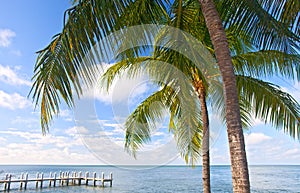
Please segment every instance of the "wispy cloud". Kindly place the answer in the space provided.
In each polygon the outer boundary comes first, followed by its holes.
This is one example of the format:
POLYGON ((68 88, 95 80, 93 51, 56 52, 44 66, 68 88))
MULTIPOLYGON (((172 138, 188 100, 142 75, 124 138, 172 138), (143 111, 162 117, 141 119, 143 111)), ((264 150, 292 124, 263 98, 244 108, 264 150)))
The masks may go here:
MULTIPOLYGON (((172 134, 168 133, 162 130, 158 130, 154 133, 151 142, 148 143, 141 146, 138 152, 138 159, 135 159, 131 156, 124 150, 125 136, 125 131, 122 129, 120 124, 115 124, 115 123, 102 120, 103 125, 99 126, 98 123, 87 122, 90 124, 84 126, 85 129, 81 128, 84 132, 78 131, 78 128, 76 128, 78 133, 80 133, 79 136, 87 148, 92 152, 100 159, 106 163, 119 165, 136 164, 142 165, 146 164, 157 165, 169 163, 178 157, 178 152, 176 148, 176 143, 174 142, 172 134), (114 159, 117 157, 119 159, 114 159)), ((67 131, 67 133, 76 133, 75 127, 67 131)))
MULTIPOLYGON (((10 129, 6 131, 0 131, 0 134, 6 136, 6 138, 0 138, 0 143, 5 140, 5 144, 0 147, 0 163, 14 163, 21 164, 19 163, 59 164, 73 164, 84 163, 88 162, 90 164, 100 163, 89 151, 87 151, 80 139, 79 136, 66 135, 53 135, 49 134, 44 137, 41 133, 35 132, 24 132, 17 129, 10 129)), ((72 130, 72 128, 67 130, 72 130)))
POLYGON ((65 133, 66 134, 73 137, 75 136, 79 136, 81 134, 87 134, 89 133, 88 129, 84 128, 86 127, 81 127, 75 126, 73 127, 72 127, 66 130, 65 133))
POLYGON ((24 143, 31 143, 35 144, 39 146, 46 146, 53 145, 54 147, 61 148, 66 148, 78 146, 82 146, 83 145, 78 137, 70 137, 59 135, 58 136, 56 135, 46 134, 48 135, 44 136, 40 133, 36 132, 25 132, 17 130, 15 131, 0 131, 1 134, 9 135, 13 137, 17 137, 15 136, 21 137, 24 141, 24 143))
POLYGON ((288 156, 299 155, 300 152, 300 148, 293 148, 295 149, 290 149, 285 152, 284 155, 284 156, 288 156))
POLYGON ((59 116, 63 118, 64 121, 73 121, 73 115, 71 111, 67 109, 63 110, 62 109, 59 113, 59 116))
MULTIPOLYGON (((13 117, 12 122, 11 120, 11 124, 16 125, 22 125, 23 127, 30 128, 34 128, 38 125, 40 124, 39 119, 37 116, 32 116, 31 117, 29 113, 28 115, 30 116, 25 117, 23 116, 19 116, 13 117)), ((33 115, 33 112, 32 114, 33 115)))
POLYGON ((0 107, 2 107, 7 108, 12 110, 19 109, 23 109, 27 107, 31 106, 31 102, 26 98, 17 93, 9 94, 1 90, 0 91, 0 107))
POLYGON ((14 85, 22 85, 31 86, 31 82, 22 78, 20 78, 18 74, 17 74, 15 69, 13 69, 8 66, 4 66, 0 64, 0 81, 3 82, 7 84, 14 85))
POLYGON ((36 144, 20 143, 12 143, 5 147, 0 147, 0 163, 5 164, 22 164, 26 163, 33 164, 80 164, 84 163, 93 164, 101 164, 99 160, 94 157, 90 152, 86 151, 78 151, 73 149, 67 148, 46 148, 43 146, 37 146, 36 144), (9 149, 9 151, 6 150, 9 149))
POLYGON ((176 144, 173 139, 167 141, 163 144, 158 141, 152 144, 154 145, 148 144, 144 145, 137 153, 137 159, 128 154, 128 152, 124 151, 124 138, 116 138, 109 136, 104 136, 100 133, 96 136, 86 136, 82 138, 87 148, 92 152, 100 159, 104 162, 109 164, 116 165, 162 165, 167 164, 178 158, 178 152, 176 148, 176 144))
POLYGON ((11 44, 12 38, 16 36, 16 33, 9 29, 0 29, 0 47, 7 47, 11 44))
POLYGON ((247 145, 256 145, 267 141, 271 139, 271 137, 266 135, 262 133, 249 133, 251 134, 246 134, 245 136, 245 140, 247 145))

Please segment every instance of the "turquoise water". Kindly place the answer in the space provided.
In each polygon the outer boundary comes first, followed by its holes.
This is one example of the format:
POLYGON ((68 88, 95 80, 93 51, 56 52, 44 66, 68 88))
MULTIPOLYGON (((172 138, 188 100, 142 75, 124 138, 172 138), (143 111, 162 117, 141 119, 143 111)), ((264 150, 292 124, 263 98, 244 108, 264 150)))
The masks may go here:
MULTIPOLYGON (((22 172, 28 172, 30 177, 34 178, 37 172, 43 172, 46 178, 50 172, 68 171, 87 172, 100 174, 102 171, 107 175, 113 171, 113 187, 111 188, 108 183, 104 188, 100 187, 84 186, 86 185, 50 188, 46 182, 43 189, 35 189, 35 183, 29 183, 27 191, 18 191, 19 184, 12 185, 13 192, 40 193, 50 193, 52 192, 59 193, 115 193, 185 193, 202 192, 201 171, 201 167, 192 168, 184 166, 173 166, 151 167, 147 169, 140 167, 132 167, 126 168, 122 167, 100 166, 0 166, 0 179, 4 178, 5 173, 11 173, 14 178, 18 178, 22 172)), ((279 193, 286 192, 295 193, 300 192, 300 166, 250 166, 251 192, 260 193, 279 193)), ((211 178, 212 192, 232 192, 231 187, 231 174, 229 166, 212 166, 211 171, 211 178)), ((3 185, 0 184, 0 192, 3 192, 3 185)))

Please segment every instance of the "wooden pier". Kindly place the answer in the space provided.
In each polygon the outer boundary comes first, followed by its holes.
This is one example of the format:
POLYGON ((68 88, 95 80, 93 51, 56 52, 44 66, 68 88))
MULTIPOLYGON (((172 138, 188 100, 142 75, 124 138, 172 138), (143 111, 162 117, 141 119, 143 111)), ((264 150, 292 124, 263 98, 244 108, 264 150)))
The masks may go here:
POLYGON ((97 186, 98 181, 100 184, 98 182, 98 186, 100 186, 104 187, 104 183, 108 182, 111 188, 113 179, 112 174, 111 172, 109 176, 107 179, 105 176, 103 172, 102 172, 101 176, 97 177, 97 175, 95 171, 90 177, 90 172, 86 172, 85 175, 82 175, 82 172, 59 172, 59 174, 54 173, 50 172, 50 174, 48 178, 44 177, 44 173, 37 173, 35 178, 30 179, 27 172, 26 174, 22 173, 18 179, 12 179, 12 175, 10 174, 6 174, 4 180, 0 180, 0 184, 4 184, 4 191, 10 191, 11 189, 11 184, 14 183, 20 183, 19 187, 21 191, 24 187, 24 190, 26 190, 29 182, 34 182, 35 184, 35 188, 42 188, 46 187, 46 182, 48 185, 48 187, 79 185, 90 185, 97 186))

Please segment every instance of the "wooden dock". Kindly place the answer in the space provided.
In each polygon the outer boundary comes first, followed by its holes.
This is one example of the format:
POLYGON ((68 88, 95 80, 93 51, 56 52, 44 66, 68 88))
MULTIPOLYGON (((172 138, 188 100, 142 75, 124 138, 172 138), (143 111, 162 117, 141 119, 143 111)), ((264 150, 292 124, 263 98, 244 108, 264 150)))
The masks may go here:
POLYGON ((29 178, 28 173, 24 174, 23 172, 18 179, 12 179, 12 175, 10 174, 6 174, 4 180, 0 180, 0 184, 4 184, 4 191, 10 191, 11 189, 11 184, 14 183, 20 183, 20 189, 21 191, 24 187, 24 190, 26 190, 29 182, 34 183, 35 183, 35 188, 42 188, 46 187, 46 182, 48 185, 48 187, 79 185, 90 185, 97 186, 98 181, 100 184, 98 182, 98 186, 100 186, 104 187, 104 183, 108 182, 111 188, 113 179, 112 174, 111 172, 109 176, 107 179, 105 176, 103 172, 102 172, 101 176, 97 177, 97 175, 95 171, 90 177, 89 171, 88 173, 87 171, 83 177, 82 172, 59 172, 59 174, 54 173, 50 172, 50 174, 48 178, 44 177, 44 173, 37 173, 35 178, 29 178), (90 182, 91 184, 88 183, 90 182))

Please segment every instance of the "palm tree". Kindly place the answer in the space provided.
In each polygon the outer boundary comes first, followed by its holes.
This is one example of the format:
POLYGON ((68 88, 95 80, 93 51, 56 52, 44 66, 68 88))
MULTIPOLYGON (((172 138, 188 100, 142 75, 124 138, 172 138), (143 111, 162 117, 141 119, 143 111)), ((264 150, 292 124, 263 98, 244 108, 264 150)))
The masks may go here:
MULTIPOLYGON (((36 103, 41 105, 41 123, 43 131, 47 131, 53 116, 59 113, 60 96, 69 107, 73 106, 74 87, 75 94, 80 95, 82 91, 80 78, 87 83, 91 83, 96 69, 89 67, 93 65, 94 58, 100 58, 105 56, 105 52, 94 54, 88 62, 82 63, 84 57, 96 42, 117 30, 127 26, 137 25, 145 23, 164 23, 164 16, 168 11, 169 1, 151 0, 125 0, 115 1, 81 0, 72 8, 67 10, 65 15, 68 19, 62 32, 55 37, 48 47, 40 51, 35 69, 34 82, 31 92, 36 103)), ((260 49, 277 48, 281 51, 293 53, 299 49, 299 17, 298 13, 299 7, 298 0, 270 2, 265 0, 251 2, 247 1, 223 0, 215 3, 224 9, 218 9, 223 19, 223 25, 227 27, 238 23, 238 29, 246 30, 255 40, 260 49)), ((226 119, 231 156, 234 192, 249 192, 250 188, 245 150, 239 111, 238 99, 236 89, 235 78, 225 33, 213 1, 205 0, 199 0, 204 17, 215 49, 215 53, 224 83, 226 111, 226 119)), ((103 48, 108 48, 109 41, 102 44, 103 48)))
MULTIPOLYGON (((236 36, 232 33, 233 29, 227 31, 231 45, 232 53, 236 53, 233 57, 233 62, 236 66, 240 104, 244 126, 250 126, 249 118, 251 117, 251 112, 253 112, 255 118, 259 118, 266 122, 270 123, 277 128, 284 127, 286 132, 294 138, 300 137, 297 133, 299 126, 299 122, 296 117, 299 117, 299 104, 289 95, 279 90, 276 85, 245 75, 245 70, 253 75, 258 73, 263 74, 267 69, 271 69, 272 73, 266 74, 271 76, 281 68, 286 66, 286 71, 282 71, 281 74, 285 74, 295 66, 299 60, 299 56, 287 54, 270 50, 266 51, 249 52, 254 49, 251 47, 251 43, 236 36), (284 58, 290 65, 286 65, 282 58, 284 58)), ((171 129, 177 125, 173 123, 173 115, 177 115, 176 109, 169 106, 181 106, 180 100, 174 100, 174 104, 170 103, 170 99, 174 93, 170 93, 170 88, 162 89, 152 95, 139 105, 139 107, 129 116, 125 125, 126 133, 126 148, 129 148, 134 154, 137 149, 143 143, 149 141, 151 136, 149 132, 156 121, 161 116, 162 108, 167 108, 171 114, 170 121, 170 129, 175 133, 177 132, 171 129), (158 101, 165 105, 149 108, 158 101), (140 120, 144 123, 142 127, 138 124, 140 120)), ((103 76, 104 84, 108 89, 116 76, 121 75, 125 69, 130 72, 141 72, 135 68, 157 68, 154 66, 159 66, 160 70, 160 74, 164 75, 168 73, 163 71, 164 67, 154 64, 152 60, 159 62, 163 61, 175 65, 178 69, 181 66, 190 66, 190 64, 175 52, 169 50, 160 52, 156 50, 152 57, 145 57, 118 62, 118 63, 109 68, 103 76), (146 62, 146 65, 140 65, 141 62, 146 62)), ((208 146, 209 142, 208 117, 206 101, 206 87, 202 79, 199 78, 198 73, 193 72, 185 72, 187 76, 191 76, 191 83, 199 97, 201 106, 199 110, 202 117, 202 128, 196 136, 202 136, 203 174, 203 188, 204 192, 210 192, 209 167, 209 155, 208 146)), ((223 113, 224 102, 222 96, 221 89, 213 90, 214 94, 212 104, 223 113)), ((193 154, 185 148, 179 147, 182 156, 185 157, 191 156, 192 164, 197 160, 195 156, 199 155, 197 147, 200 147, 198 138, 197 145, 190 150, 195 152, 193 154), (186 152, 191 153, 189 156, 186 152)), ((182 115, 178 115, 175 119, 180 121, 182 115)), ((182 144, 179 140, 175 135, 178 144, 182 144)), ((194 142, 195 138, 190 138, 189 141, 194 142)), ((156 72, 150 76, 157 76, 156 72)), ((176 127, 177 131, 182 128, 176 127)), ((175 80, 177 76, 171 78, 175 80)), ((157 70, 152 71, 157 72, 157 70)))
MULTIPOLYGON (((206 151, 202 151, 203 155, 203 184, 204 192, 209 192, 210 190, 209 169, 209 153, 206 146, 208 146, 209 142, 208 137, 210 135, 204 135, 202 144, 208 144, 201 147, 206 151), (207 138, 204 137, 207 136, 207 138)), ((206 114, 202 112, 207 112, 206 104, 205 101, 204 103, 206 94, 205 93, 205 88, 202 83, 202 82, 198 80, 194 82, 194 84, 195 90, 198 91, 198 94, 201 101, 202 108, 201 112, 204 114, 202 114, 203 128, 202 128, 204 133, 208 133, 208 120, 208 116, 204 116, 206 114)), ((177 12, 173 13, 175 19, 173 19, 174 26, 189 32, 189 33, 193 33, 189 30, 183 27, 187 27, 179 20, 183 18, 187 21, 189 18, 194 16, 194 12, 191 16, 191 12, 187 13, 189 10, 186 4, 186 9, 185 11, 182 7, 178 8, 179 4, 175 7, 176 11, 181 11, 177 13, 177 12), (176 17, 176 16, 180 16, 181 17, 176 17)), ((277 53, 271 50, 269 52, 264 50, 264 54, 262 52, 248 53, 248 58, 251 59, 251 55, 253 56, 257 55, 261 56, 263 55, 267 58, 273 58, 273 60, 269 60, 264 63, 264 65, 269 64, 267 65, 269 69, 273 69, 275 71, 279 71, 269 66, 275 61, 274 58, 275 56, 277 61, 281 58, 285 58, 282 54, 279 56, 280 53, 278 51, 277 53)), ((265 89, 259 91, 266 91, 264 92, 260 92, 265 94, 267 90, 266 87, 273 88, 269 90, 271 90, 278 94, 277 89, 270 86, 269 83, 262 82, 259 80, 254 79, 250 80, 250 77, 242 77, 238 76, 238 81, 242 80, 247 79, 250 84, 252 80, 254 86, 255 84, 258 90, 261 86, 265 89), (258 85, 257 82, 261 82, 258 85)), ((283 127, 286 128, 291 128, 287 130, 294 131, 290 133, 294 137, 298 137, 294 134, 297 133, 297 128, 296 130, 298 124, 297 121, 297 111, 295 111, 296 107, 297 107, 297 103, 292 103, 294 104, 294 108, 290 108, 295 112, 289 112, 294 115, 292 119, 294 120, 293 123, 295 123, 296 127, 292 126, 294 125, 289 125, 292 127, 283 127)), ((265 122, 267 122, 267 118, 269 113, 266 111, 268 113, 263 113, 259 115, 255 116, 258 117, 264 116, 264 117, 265 122)), ((247 112, 248 108, 247 107, 242 113, 244 119, 246 119, 249 115, 247 112)), ((276 113, 275 109, 278 109, 279 106, 273 106, 273 108, 272 114, 274 115, 276 113)), ((269 120, 269 123, 273 121, 273 125, 277 127, 278 127, 278 124, 274 123, 275 118, 274 120, 269 120)), ((191 27, 191 23, 190 22, 188 28, 190 29, 191 28, 195 29, 195 27, 191 27)), ((245 104, 240 103, 240 107, 246 107, 245 104)), ((289 69, 285 69, 287 70, 286 76, 290 71, 293 68, 289 69)), ((283 112, 287 112, 289 111, 285 109, 285 110, 281 108, 282 110, 281 115, 282 113, 283 112)), ((268 70, 269 74, 273 74, 272 70, 268 70)), ((252 95, 248 95, 249 99, 248 101, 249 101, 253 101, 253 98, 250 100, 250 96, 252 95)), ((262 101, 263 97, 260 97, 261 100, 256 99, 255 101, 262 101)), ((288 96, 287 98, 281 100, 283 100, 287 102, 289 98, 288 96)), ((277 117, 279 122, 281 122, 284 120, 280 120, 280 116, 278 117, 277 117)), ((243 56, 239 56, 240 59, 246 56, 245 53, 243 56)), ((260 108, 257 104, 255 108, 260 109, 260 108)), ((272 107, 269 103, 267 106, 270 108, 272 107)), ((260 66, 256 66, 260 69, 262 69, 262 67, 260 66)), ((255 69, 256 73, 257 72, 261 70, 255 69)), ((243 74, 244 74, 243 70, 239 72, 243 74)), ((262 105, 261 104, 262 109, 266 107, 262 105)), ((298 60, 296 56, 294 61, 298 60)), ((250 64, 254 64, 253 60, 250 64)), ((288 103, 285 103, 287 107, 288 107, 288 103)), ((276 104, 283 104, 283 102, 279 103, 276 104)), ((195 12, 195 9, 191 10, 195 12)), ((251 66, 247 68, 247 69, 251 68, 251 66)), ((295 100, 291 99, 289 100, 293 101, 295 100)), ((281 63, 284 64, 283 60, 281 63)), ((131 123, 129 126, 132 127, 131 123)), ((284 116, 287 117, 291 117, 289 116, 284 116)), ((192 19, 188 20, 191 21, 192 19)), ((250 71, 253 72, 254 70, 250 71)), ((257 111, 254 112, 258 112, 258 109, 257 111)), ((135 113, 133 114, 136 114, 136 110, 135 113)), ((293 61, 293 59, 290 60, 293 61)), ((262 110, 259 111, 262 112, 262 110)), ((197 35, 199 34, 194 34, 197 35)), ((110 76, 112 75, 107 75, 110 76)), ((133 141, 135 140, 130 140, 133 141)))
MULTIPOLYGON (((232 174, 233 188, 234 192, 250 192, 250 187, 248 167, 245 149, 244 138, 242 131, 242 127, 238 99, 238 95, 235 76, 227 40, 223 26, 217 10, 213 1, 214 0, 199 0, 205 20, 215 52, 216 57, 221 74, 224 86, 225 107, 227 130, 230 152, 232 174)), ((254 7, 249 4, 255 4, 255 2, 241 1, 241 3, 244 7, 249 8, 254 7)), ((267 43, 273 44, 273 36, 268 38, 272 41, 267 43)), ((248 29, 250 28, 252 23, 246 23, 248 29)), ((299 18, 300 17, 295 15, 293 19, 299 18)), ((246 20, 249 20, 249 16, 245 16, 246 20)), ((293 11, 294 14, 299 11, 293 11)), ((239 17, 244 16, 243 13, 239 17)), ((295 38, 299 41, 299 38, 295 38)), ((276 45, 276 40, 274 44, 276 45)))

